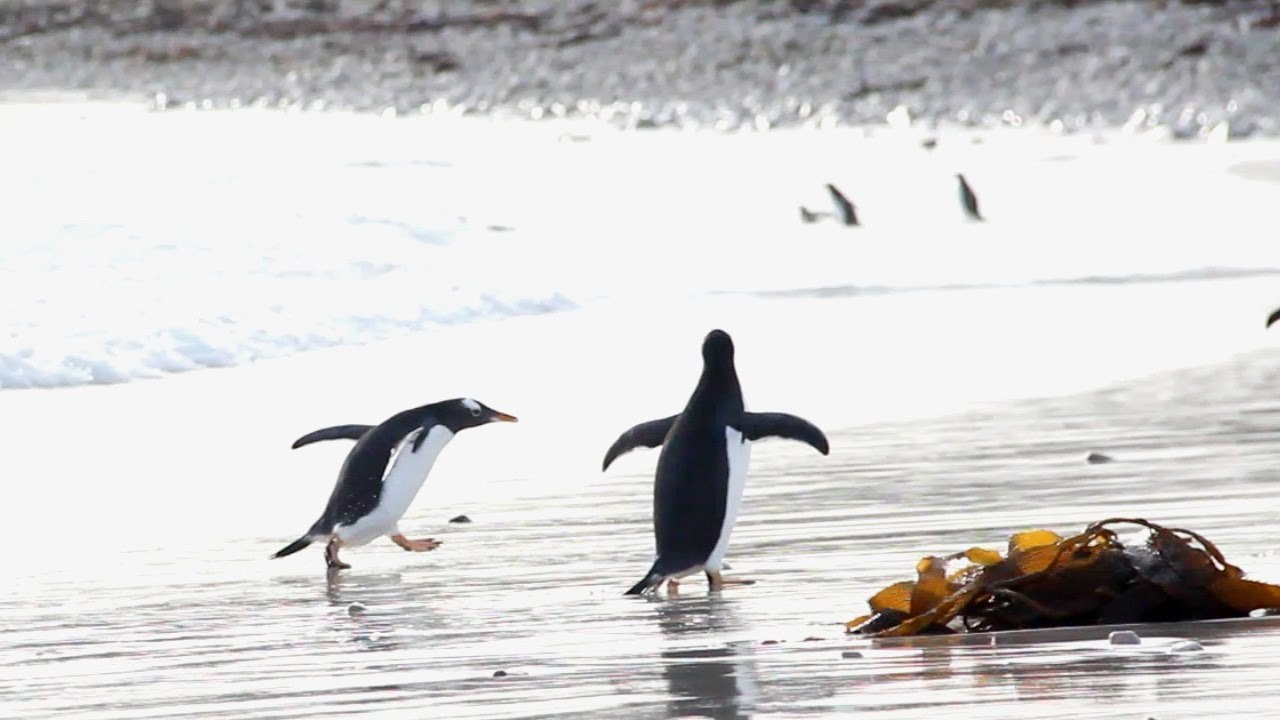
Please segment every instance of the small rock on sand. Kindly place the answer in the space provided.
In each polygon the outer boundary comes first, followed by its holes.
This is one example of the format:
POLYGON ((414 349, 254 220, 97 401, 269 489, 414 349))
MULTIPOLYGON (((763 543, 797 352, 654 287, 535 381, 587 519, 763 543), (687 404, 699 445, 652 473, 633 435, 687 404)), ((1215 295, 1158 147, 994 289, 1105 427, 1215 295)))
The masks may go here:
POLYGON ((1097 452, 1090 452, 1086 459, 1089 464, 1098 464, 1112 462, 1113 458, 1105 454, 1097 452))
POLYGON ((354 616, 362 614, 367 611, 367 606, 359 602, 353 602, 348 606, 347 611, 349 615, 354 616))
POLYGON ((449 520, 450 523, 471 523, 472 521, 468 516, 464 515, 459 515, 454 517, 449 520))
POLYGON ((1141 644, 1141 639, 1138 634, 1132 631, 1114 631, 1109 634, 1109 643, 1112 645, 1136 645, 1141 644))

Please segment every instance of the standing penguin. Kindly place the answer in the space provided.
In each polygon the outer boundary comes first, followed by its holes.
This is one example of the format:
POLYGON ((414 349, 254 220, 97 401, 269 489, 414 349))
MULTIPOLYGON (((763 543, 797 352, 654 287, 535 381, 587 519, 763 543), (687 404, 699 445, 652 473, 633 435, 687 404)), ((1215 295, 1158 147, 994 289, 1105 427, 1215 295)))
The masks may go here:
POLYGON ((711 331, 702 342, 703 370, 697 385, 681 414, 640 424, 623 433, 606 452, 602 469, 607 469, 616 458, 638 447, 661 447, 655 475, 653 521, 657 557, 647 574, 626 593, 633 596, 655 589, 666 579, 671 590, 677 590, 679 578, 704 569, 712 590, 729 583, 747 584, 744 580, 726 581, 721 575, 723 560, 742 499, 749 456, 749 441, 775 436, 805 442, 826 456, 830 445, 821 430, 806 420, 785 413, 746 413, 734 362, 734 348, 730 335, 719 329, 711 331))
POLYGON ((959 190, 961 202, 967 216, 973 220, 980 221, 984 220, 979 210, 978 198, 966 180, 963 174, 956 173, 959 185, 959 190))
POLYGON ((327 539, 325 558, 329 568, 350 568, 337 555, 343 546, 361 546, 384 534, 406 551, 430 551, 441 544, 434 539, 410 540, 401 533, 397 523, 407 510, 424 482, 439 453, 459 431, 497 421, 516 422, 516 417, 494 410, 470 398, 458 398, 426 405, 400 412, 378 425, 344 425, 321 429, 303 436, 293 443, 293 448, 324 440, 356 439, 341 468, 335 487, 323 513, 306 534, 271 556, 277 558, 293 554, 315 542, 327 539))

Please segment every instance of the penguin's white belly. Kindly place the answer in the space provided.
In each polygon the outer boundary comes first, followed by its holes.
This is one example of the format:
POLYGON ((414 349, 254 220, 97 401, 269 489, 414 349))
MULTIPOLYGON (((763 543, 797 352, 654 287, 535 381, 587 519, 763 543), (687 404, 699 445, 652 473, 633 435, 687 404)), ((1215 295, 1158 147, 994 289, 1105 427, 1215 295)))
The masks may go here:
POLYGON ((369 513, 349 525, 337 525, 334 531, 344 545, 355 546, 366 544, 379 537, 397 532, 398 521, 407 511, 423 484, 441 450, 451 441, 455 434, 443 425, 434 425, 416 452, 412 451, 412 444, 421 431, 412 432, 398 445, 393 462, 383 477, 383 485, 378 505, 369 513))
POLYGON ((731 427, 726 427, 726 450, 728 461, 728 478, 724 517, 718 540, 706 562, 705 566, 708 571, 717 572, 723 569, 723 559, 726 553, 732 530, 738 515, 745 487, 745 480, 749 463, 750 443, 745 440, 741 432, 731 427))

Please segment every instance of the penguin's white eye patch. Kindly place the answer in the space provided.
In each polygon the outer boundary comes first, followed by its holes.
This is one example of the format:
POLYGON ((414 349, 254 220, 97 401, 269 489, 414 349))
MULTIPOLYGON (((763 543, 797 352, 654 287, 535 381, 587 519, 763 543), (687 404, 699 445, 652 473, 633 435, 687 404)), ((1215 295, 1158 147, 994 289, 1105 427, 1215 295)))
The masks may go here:
POLYGON ((479 403, 470 398, 463 398, 462 403, 469 411, 473 417, 478 417, 481 413, 481 408, 479 403))

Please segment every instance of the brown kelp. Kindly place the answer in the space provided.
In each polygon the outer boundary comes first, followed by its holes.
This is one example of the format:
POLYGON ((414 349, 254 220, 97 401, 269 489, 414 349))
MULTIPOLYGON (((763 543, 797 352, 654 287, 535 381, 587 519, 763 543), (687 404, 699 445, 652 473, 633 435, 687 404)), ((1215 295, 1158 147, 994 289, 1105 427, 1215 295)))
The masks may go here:
POLYGON ((872 612, 847 623, 848 632, 880 638, 934 633, 979 632, 1124 623, 1168 622, 1244 617, 1254 610, 1280 607, 1280 586, 1245 579, 1243 570, 1229 563, 1212 543, 1193 531, 1166 527, 1141 519, 1113 518, 1091 524, 1080 534, 1065 538, 1050 530, 1032 530, 1011 535, 1006 553, 977 547, 943 557, 928 556, 916 564, 917 580, 894 583, 868 599, 872 612), (1149 530, 1146 541, 1127 545, 1118 537, 1118 526, 1137 526, 1149 530), (949 572, 950 563, 961 561, 961 568, 949 572))

